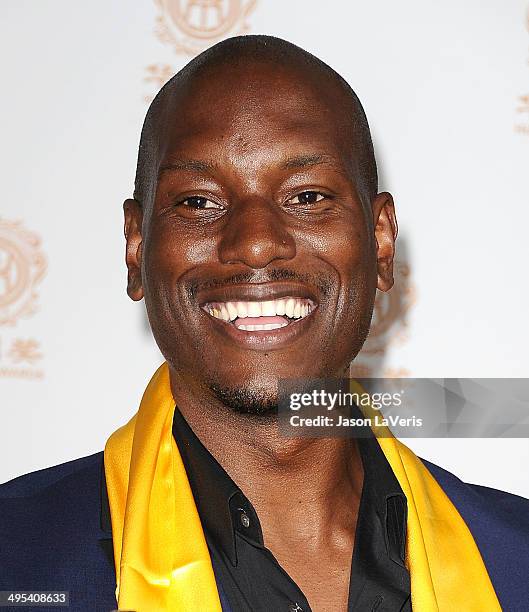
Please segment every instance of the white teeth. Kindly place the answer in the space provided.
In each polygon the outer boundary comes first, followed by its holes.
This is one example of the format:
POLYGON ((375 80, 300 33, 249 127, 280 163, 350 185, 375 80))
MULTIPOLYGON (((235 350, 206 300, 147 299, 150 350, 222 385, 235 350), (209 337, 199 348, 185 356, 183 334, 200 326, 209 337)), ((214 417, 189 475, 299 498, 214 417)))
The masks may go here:
POLYGON ((257 317, 261 316, 261 303, 257 302, 248 302, 247 305, 248 313, 248 317, 257 317))
POLYGON ((280 299, 275 301, 275 312, 276 314, 281 316, 285 315, 285 310, 286 300, 282 299, 280 299))
POLYGON ((230 316, 227 308, 225 304, 220 304, 220 306, 221 318, 226 321, 228 321, 230 320, 230 316))
POLYGON ((253 325, 241 325, 237 328, 239 329, 247 331, 253 331, 255 326, 253 325))
POLYGON ((280 325, 279 323, 258 325, 238 325, 238 329, 246 331, 251 331, 272 330, 277 329, 289 325, 286 321, 280 325))
MULTIPOLYGON (((254 301, 242 302, 244 301, 232 302, 209 302, 202 307, 212 316, 227 322, 232 322, 238 318, 243 319, 249 317, 255 318, 260 317, 285 316, 297 319, 305 317, 313 311, 315 307, 314 303, 310 300, 306 298, 298 298, 288 297, 275 300, 268 300, 260 302, 254 301)), ((285 321, 284 325, 274 324, 281 327, 289 323, 285 321)), ((274 329, 277 327, 272 328, 266 327, 265 329, 274 329)))
POLYGON ((236 305, 237 313, 240 318, 245 318, 248 316, 248 312, 247 303, 243 302, 237 302, 236 305))
POLYGON ((235 320, 238 316, 238 312, 237 308, 234 303, 230 302, 227 302, 226 306, 229 314, 229 320, 231 321, 235 320))
POLYGON ((294 310, 293 318, 297 318, 301 317, 301 306, 300 302, 296 302, 294 310))
POLYGON ((261 303, 261 306, 262 316, 275 316, 276 314, 275 302, 273 301, 266 301, 261 303))

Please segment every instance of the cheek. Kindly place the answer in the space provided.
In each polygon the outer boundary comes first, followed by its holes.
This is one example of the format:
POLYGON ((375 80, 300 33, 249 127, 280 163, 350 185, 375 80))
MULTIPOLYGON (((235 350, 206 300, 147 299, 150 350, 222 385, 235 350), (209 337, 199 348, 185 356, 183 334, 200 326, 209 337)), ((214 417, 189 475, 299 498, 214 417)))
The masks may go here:
POLYGON ((341 217, 334 220, 329 220, 312 231, 309 236, 305 236, 301 239, 306 242, 308 249, 325 261, 338 273, 342 283, 349 284, 358 276, 370 276, 371 269, 375 269, 376 259, 372 241, 369 235, 366 220, 359 214, 351 214, 347 219, 341 217))
POLYGON ((168 325, 174 326, 175 313, 180 302, 177 289, 178 285, 178 279, 187 270, 186 259, 186 254, 189 248, 185 241, 178 240, 173 233, 165 228, 161 227, 152 229, 144 243, 142 266, 142 273, 146 307, 154 334, 158 329, 167 330, 168 325))
POLYGON ((211 259, 215 251, 215 241, 196 230, 192 232, 183 228, 173 220, 167 219, 154 224, 151 228, 146 241, 144 255, 144 264, 146 277, 151 284, 162 285, 166 282, 170 282, 173 287, 188 270, 211 259))
POLYGON ((202 328, 198 323, 199 312, 188 294, 189 279, 198 267, 214 260, 216 245, 215 240, 200 231, 185 229, 173 219, 161 219, 151 225, 147 234, 142 265, 143 271, 145 302, 152 330, 158 344, 166 358, 176 350, 180 351, 181 347, 197 341, 202 328))
POLYGON ((335 303, 330 307, 334 309, 332 326, 337 325, 353 331, 349 337, 356 343, 355 335, 362 336, 369 321, 376 288, 376 255, 372 239, 370 239, 368 224, 362 214, 352 215, 346 220, 341 218, 332 223, 328 222, 326 226, 312 236, 311 245, 319 259, 323 260, 332 271, 338 286, 334 297, 335 303))

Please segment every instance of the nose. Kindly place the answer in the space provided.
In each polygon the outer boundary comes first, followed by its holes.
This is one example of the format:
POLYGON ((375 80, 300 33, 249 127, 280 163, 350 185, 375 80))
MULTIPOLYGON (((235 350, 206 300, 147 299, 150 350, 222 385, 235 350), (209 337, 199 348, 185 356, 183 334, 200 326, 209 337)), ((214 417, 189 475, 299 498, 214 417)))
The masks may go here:
POLYGON ((218 248, 219 258, 222 263, 242 263, 255 269, 265 268, 269 264, 275 260, 286 260, 294 258, 296 251, 295 241, 292 235, 288 230, 287 223, 281 210, 275 203, 263 198, 253 197, 234 205, 223 229, 222 236, 218 248))

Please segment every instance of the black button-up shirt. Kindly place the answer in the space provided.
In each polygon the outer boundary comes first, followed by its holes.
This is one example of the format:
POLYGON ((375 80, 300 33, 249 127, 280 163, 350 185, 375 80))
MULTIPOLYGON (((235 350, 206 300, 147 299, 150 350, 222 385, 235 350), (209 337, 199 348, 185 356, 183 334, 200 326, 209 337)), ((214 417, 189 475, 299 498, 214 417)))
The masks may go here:
MULTIPOLYGON (((220 583, 234 612, 310 612, 310 607, 303 593, 264 545, 259 519, 252 505, 236 484, 200 441, 176 407, 173 423, 173 434, 183 460, 203 527, 217 581, 220 583)), ((407 506, 404 494, 373 434, 357 439, 364 469, 364 479, 357 524, 349 587, 348 611, 377 612, 410 612, 410 577, 404 563, 405 555, 407 506)))

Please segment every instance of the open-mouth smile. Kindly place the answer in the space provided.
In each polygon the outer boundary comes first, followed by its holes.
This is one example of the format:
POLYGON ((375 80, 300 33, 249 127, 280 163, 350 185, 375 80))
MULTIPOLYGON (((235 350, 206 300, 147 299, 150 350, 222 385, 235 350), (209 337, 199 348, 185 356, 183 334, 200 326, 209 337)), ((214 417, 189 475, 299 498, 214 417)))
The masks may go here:
POLYGON ((261 301, 245 301, 207 302, 202 306, 203 310, 213 317, 233 326, 240 330, 251 332, 260 331, 269 331, 282 328, 295 323, 310 315, 316 307, 315 302, 309 298, 304 298, 287 296, 280 299, 261 301))

